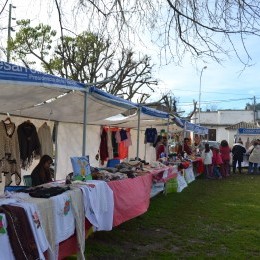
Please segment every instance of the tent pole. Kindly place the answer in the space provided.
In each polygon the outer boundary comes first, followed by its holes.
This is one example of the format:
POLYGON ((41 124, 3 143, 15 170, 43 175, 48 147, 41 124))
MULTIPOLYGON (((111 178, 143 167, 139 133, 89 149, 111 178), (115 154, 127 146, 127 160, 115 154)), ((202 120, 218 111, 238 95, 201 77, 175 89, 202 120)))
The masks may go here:
POLYGON ((139 145, 140 131, 140 119, 141 107, 139 107, 138 110, 138 122, 137 137, 137 148, 136 157, 138 161, 139 155, 139 145))
POLYGON ((88 92, 86 92, 88 91, 84 92, 84 110, 83 127, 83 141, 82 152, 82 156, 85 156, 86 154, 86 142, 87 126, 87 106, 88 96, 88 92))
POLYGON ((57 170, 58 160, 58 143, 57 139, 58 135, 58 130, 59 122, 55 121, 54 123, 55 129, 55 153, 54 168, 54 180, 56 181, 57 170))
POLYGON ((169 122, 170 116, 168 116, 167 125, 167 132, 166 147, 166 158, 168 158, 169 152, 169 148, 168 143, 169 145, 169 139, 168 141, 169 137, 169 122))

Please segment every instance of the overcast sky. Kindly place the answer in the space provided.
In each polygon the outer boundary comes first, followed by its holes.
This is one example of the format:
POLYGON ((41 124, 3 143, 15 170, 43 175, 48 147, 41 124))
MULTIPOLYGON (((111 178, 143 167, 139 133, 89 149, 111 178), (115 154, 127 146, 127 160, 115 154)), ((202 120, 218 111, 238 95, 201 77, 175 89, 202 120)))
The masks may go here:
MULTIPOLYGON (((203 110, 208 109, 244 109, 247 103, 253 103, 253 97, 256 96, 256 102, 260 104, 260 92, 259 88, 260 76, 260 49, 259 47, 260 39, 254 39, 248 41, 249 51, 252 59, 251 63, 255 64, 241 73, 243 66, 237 59, 227 60, 221 65, 211 62, 199 64, 197 69, 190 63, 189 59, 185 60, 181 66, 177 66, 173 64, 165 66, 155 66, 155 77, 160 79, 160 83, 157 91, 152 97, 152 101, 156 101, 158 97, 158 93, 168 93, 170 90, 179 101, 179 107, 189 113, 193 108, 192 104, 193 100, 199 101, 200 78, 202 67, 207 66, 203 71, 201 79, 201 107, 203 110)), ((17 20, 29 18, 35 21, 47 22, 50 18, 46 18, 47 11, 43 12, 38 11, 39 0, 29 1, 13 0, 12 2, 16 7, 13 11, 13 15, 17 20)), ((146 49, 147 54, 152 56, 153 62, 158 64, 157 54, 152 52, 150 47, 146 49)), ((8 21, 8 10, 1 17, 0 21, 2 28, 8 21)), ((41 1, 41 10, 44 10, 44 4, 49 1, 41 1)), ((50 5, 48 8, 51 9, 50 5)))

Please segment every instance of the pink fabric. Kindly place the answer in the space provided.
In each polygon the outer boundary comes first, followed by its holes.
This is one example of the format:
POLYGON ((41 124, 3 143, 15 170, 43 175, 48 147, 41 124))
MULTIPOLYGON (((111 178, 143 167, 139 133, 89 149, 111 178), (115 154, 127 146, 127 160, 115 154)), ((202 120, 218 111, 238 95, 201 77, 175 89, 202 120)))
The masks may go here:
POLYGON ((152 174, 148 174, 146 175, 137 177, 132 179, 128 179, 113 181, 108 182, 109 187, 113 190, 114 196, 114 213, 113 226, 117 226, 126 221, 136 217, 146 212, 149 206, 150 202, 150 196, 152 184, 152 174))

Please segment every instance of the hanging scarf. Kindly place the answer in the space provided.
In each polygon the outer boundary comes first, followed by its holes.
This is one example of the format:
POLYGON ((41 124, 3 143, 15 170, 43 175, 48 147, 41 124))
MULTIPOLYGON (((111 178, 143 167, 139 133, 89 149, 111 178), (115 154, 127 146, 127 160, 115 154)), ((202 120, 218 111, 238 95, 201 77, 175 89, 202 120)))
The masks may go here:
POLYGON ((30 121, 26 121, 19 125, 17 130, 19 142, 20 152, 21 165, 23 169, 28 169, 28 168, 32 163, 32 162, 35 157, 40 155, 40 144, 36 128, 30 121))

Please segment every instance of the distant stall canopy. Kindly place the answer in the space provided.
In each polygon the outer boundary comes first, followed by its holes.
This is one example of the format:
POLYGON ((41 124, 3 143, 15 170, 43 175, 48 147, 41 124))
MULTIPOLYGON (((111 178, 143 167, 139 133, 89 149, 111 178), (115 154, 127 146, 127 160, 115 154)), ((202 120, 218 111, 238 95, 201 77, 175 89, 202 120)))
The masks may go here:
MULTIPOLYGON (((170 115, 168 113, 151 108, 139 105, 140 113, 140 126, 141 130, 143 128, 159 126, 163 126, 167 125, 168 119, 170 115)), ((101 125, 107 125, 120 127, 129 128, 137 128, 138 126, 138 112, 136 111, 135 113, 129 116, 124 116, 121 114, 102 120, 94 122, 94 124, 101 125)))

